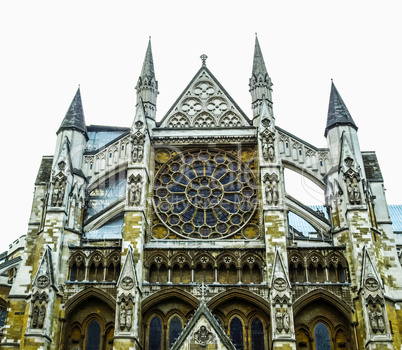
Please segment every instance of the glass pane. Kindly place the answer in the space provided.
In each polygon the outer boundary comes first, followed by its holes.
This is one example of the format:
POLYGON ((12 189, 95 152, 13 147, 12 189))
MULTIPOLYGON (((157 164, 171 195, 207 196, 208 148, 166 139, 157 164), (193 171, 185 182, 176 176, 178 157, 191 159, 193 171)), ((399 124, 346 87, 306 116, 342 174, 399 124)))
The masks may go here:
POLYGON ((151 321, 149 329, 149 350, 161 350, 161 345, 162 327, 160 319, 158 317, 154 317, 151 321))
POLYGON ((100 338, 101 328, 99 324, 96 320, 94 320, 89 323, 87 330, 87 337, 85 350, 99 350, 100 348, 100 338))
POLYGON ((331 346, 329 330, 328 330, 327 326, 322 323, 318 323, 315 328, 314 330, 314 334, 316 346, 316 350, 331 350, 331 346))
POLYGON ((180 318, 176 316, 171 320, 169 328, 169 342, 170 346, 168 347, 171 347, 179 336, 181 332, 182 328, 182 324, 180 319, 178 319, 180 318))
POLYGON ((232 342, 237 350, 243 350, 243 326, 240 320, 236 317, 231 321, 230 328, 230 337, 232 341, 232 342))
POLYGON ((252 343, 252 350, 260 350, 264 349, 264 333, 263 326, 262 322, 258 319, 257 318, 252 321, 251 329, 252 343))
POLYGON ((4 327, 5 325, 7 313, 5 308, 1 307, 0 310, 0 327, 4 327))

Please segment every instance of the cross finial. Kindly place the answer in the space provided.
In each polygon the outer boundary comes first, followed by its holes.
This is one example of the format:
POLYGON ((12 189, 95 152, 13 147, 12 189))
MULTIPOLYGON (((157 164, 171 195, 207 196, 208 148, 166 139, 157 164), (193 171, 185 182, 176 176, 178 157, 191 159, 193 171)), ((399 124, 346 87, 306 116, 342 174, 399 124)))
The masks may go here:
POLYGON ((206 66, 206 61, 208 57, 206 54, 202 54, 200 57, 202 61, 202 66, 206 66))
POLYGON ((209 289, 209 288, 203 281, 200 285, 199 283, 198 289, 200 290, 201 294, 201 300, 205 300, 205 297, 206 293, 209 289))

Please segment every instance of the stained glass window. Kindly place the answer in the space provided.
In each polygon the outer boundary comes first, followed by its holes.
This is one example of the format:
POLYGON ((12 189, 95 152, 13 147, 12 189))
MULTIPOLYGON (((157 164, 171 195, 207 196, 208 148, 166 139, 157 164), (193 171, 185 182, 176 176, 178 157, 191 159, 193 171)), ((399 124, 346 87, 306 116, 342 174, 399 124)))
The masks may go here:
MULTIPOLYGON (((199 239, 218 239, 239 232, 249 221, 256 209, 257 197, 257 183, 253 173, 244 162, 233 155, 224 151, 199 149, 185 152, 177 155, 164 164, 157 173, 154 185, 153 195, 156 212, 163 223, 172 231, 181 236, 199 239)), ((153 232, 155 238, 163 238, 153 232)))
POLYGON ((252 322, 251 328, 252 346, 252 350, 260 350, 264 349, 264 334, 263 325, 261 321, 257 318, 255 318, 252 322))
POLYGON ((314 330, 314 334, 315 340, 316 350, 331 350, 331 344, 329 331, 327 327, 327 326, 322 323, 318 323, 315 327, 314 330))
POLYGON ((243 344, 243 327, 242 322, 238 319, 240 318, 234 317, 236 318, 233 318, 230 324, 230 337, 233 344, 237 350, 242 350, 244 349, 243 344))
POLYGON ((100 342, 101 328, 99 323, 95 320, 94 320, 89 323, 87 330, 86 345, 85 350, 99 350, 100 348, 100 342))
POLYGON ((5 308, 1 307, 0 308, 0 327, 4 327, 5 326, 6 318, 7 313, 5 308))
POLYGON ((149 330, 149 350, 161 350, 162 325, 160 320, 158 317, 154 317, 151 321, 150 323, 149 330))
POLYGON ((172 347, 172 346, 177 338, 178 338, 182 330, 182 323, 179 317, 175 316, 170 322, 169 331, 169 342, 170 346, 168 347, 172 347))

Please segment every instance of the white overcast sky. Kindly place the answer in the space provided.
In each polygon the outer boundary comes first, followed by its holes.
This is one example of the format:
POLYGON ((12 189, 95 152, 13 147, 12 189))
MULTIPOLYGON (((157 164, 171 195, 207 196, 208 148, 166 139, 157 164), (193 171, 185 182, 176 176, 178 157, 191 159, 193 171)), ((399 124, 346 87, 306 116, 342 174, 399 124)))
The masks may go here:
POLYGON ((2 186, 0 252, 19 236, 26 234, 35 180, 42 155, 53 155, 57 130, 80 83, 86 124, 131 126, 135 108, 135 86, 140 72, 148 41, 151 35, 156 76, 159 82, 158 115, 159 121, 201 66, 200 54, 208 54, 207 66, 247 115, 251 116, 248 82, 251 73, 255 31, 258 35, 268 71, 274 84, 273 101, 277 125, 318 147, 326 147, 324 133, 332 78, 358 127, 361 150, 375 150, 383 173, 389 205, 401 203, 399 181, 402 168, 400 139, 402 120, 400 103, 402 94, 401 1, 273 1, 269 0, 259 1, 84 1, 16 1, 0 2, 0 79, 1 147, 3 156, 0 174, 2 186))

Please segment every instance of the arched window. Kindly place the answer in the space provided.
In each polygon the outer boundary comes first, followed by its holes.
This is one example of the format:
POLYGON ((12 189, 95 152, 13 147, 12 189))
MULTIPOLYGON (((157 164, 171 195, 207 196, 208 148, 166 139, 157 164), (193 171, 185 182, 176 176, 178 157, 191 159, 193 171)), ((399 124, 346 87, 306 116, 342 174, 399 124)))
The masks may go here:
POLYGON ((316 350, 331 350, 331 343, 330 336, 328 328, 325 324, 321 323, 319 323, 315 326, 314 331, 314 336, 315 340, 316 350))
POLYGON ((232 341, 233 344, 237 350, 242 350, 244 349, 243 344, 243 327, 242 323, 239 318, 235 317, 236 318, 233 318, 230 324, 230 337, 232 341))
POLYGON ((75 281, 76 279, 77 266, 75 262, 71 267, 70 274, 70 281, 75 281))
POLYGON ((2 305, 0 305, 0 328, 4 327, 5 326, 6 318, 7 314, 6 307, 5 307, 2 305))
POLYGON ((341 264, 338 264, 337 268, 338 282, 344 283, 346 282, 344 270, 341 264))
POLYGON ((149 328, 149 350, 160 350, 161 348, 162 329, 162 325, 160 319, 156 316, 151 320, 149 328))
POLYGON ((251 328, 252 348, 252 350, 260 350, 264 349, 264 331, 262 322, 257 318, 256 318, 252 321, 251 328))
POLYGON ((100 325, 97 320, 92 320, 89 324, 87 328, 87 333, 85 350, 99 350, 100 348, 100 343, 101 329, 100 325))
POLYGON ((182 323, 179 317, 177 316, 176 316, 170 321, 169 330, 169 348, 171 348, 174 343, 179 336, 182 330, 182 323))

